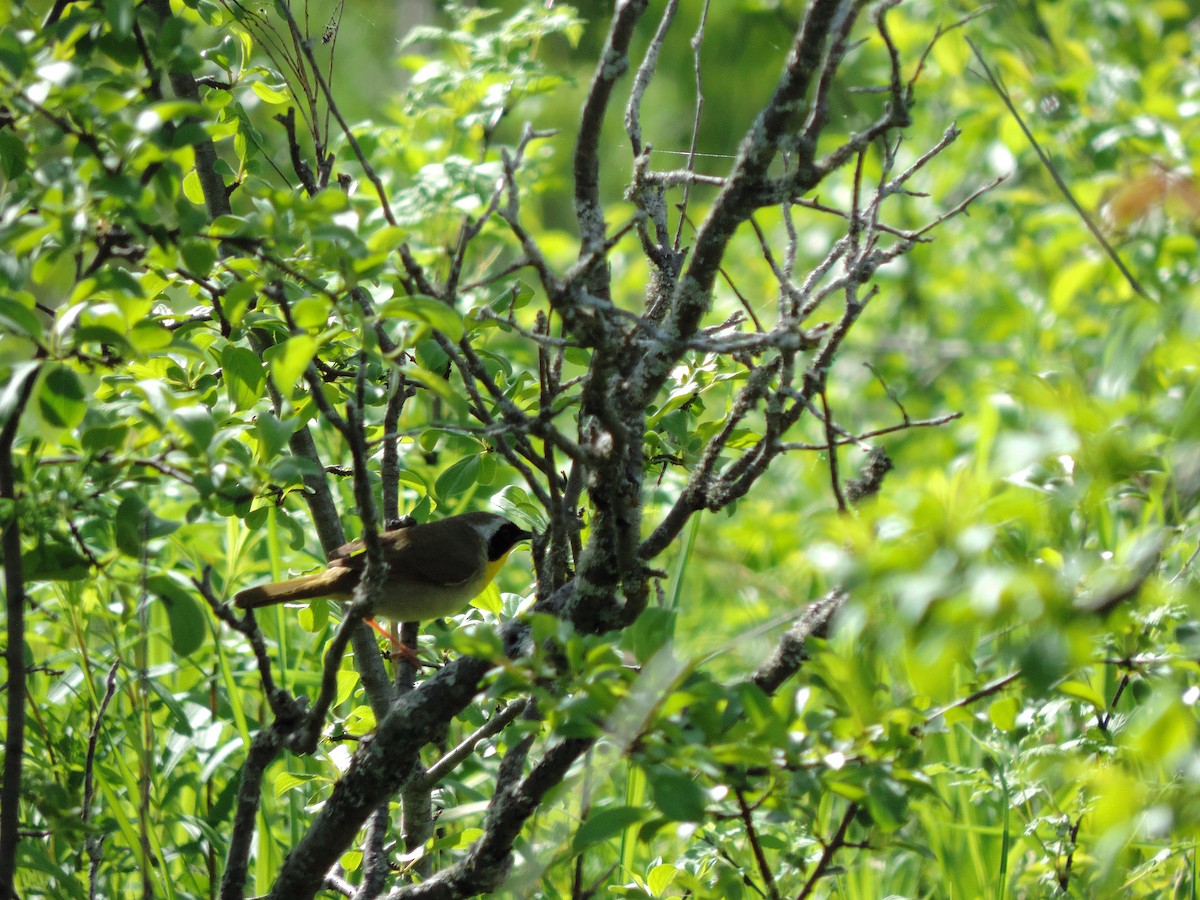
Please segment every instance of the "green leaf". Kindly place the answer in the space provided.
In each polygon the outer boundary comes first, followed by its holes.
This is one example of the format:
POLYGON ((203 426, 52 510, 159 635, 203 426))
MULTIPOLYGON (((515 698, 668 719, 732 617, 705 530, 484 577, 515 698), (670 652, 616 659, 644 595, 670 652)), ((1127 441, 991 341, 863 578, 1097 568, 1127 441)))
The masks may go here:
POLYGON ((121 35, 128 35, 132 30, 134 23, 134 3, 130 0, 115 0, 115 2, 106 2, 103 8, 105 17, 112 27, 113 34, 121 35))
POLYGON ((661 896, 678 876, 680 870, 675 866, 663 863, 655 866, 649 871, 647 878, 647 885, 651 893, 657 896, 661 896))
POLYGON ((115 541, 120 551, 133 558, 140 558, 144 555, 143 549, 147 541, 170 534, 179 527, 179 523, 157 517, 136 495, 127 495, 119 504, 113 519, 113 528, 115 541))
POLYGON ((423 368, 431 372, 438 373, 446 372, 449 361, 449 357, 443 348, 435 339, 430 337, 416 341, 414 345, 415 353, 418 364, 423 368))
POLYGON ((493 580, 476 597, 471 600, 470 606, 498 616, 503 611, 503 601, 498 587, 493 580))
MULTIPOLYGON (((214 244, 206 239, 192 239, 182 241, 179 246, 181 256, 185 264, 192 274, 201 278, 206 277, 216 260, 216 249, 214 244)), ((199 202, 203 203, 203 196, 199 202)))
POLYGON ((457 408, 462 405, 462 400, 447 380, 439 375, 418 366, 419 367, 407 367, 404 372, 408 378, 422 385, 431 391, 453 408, 457 408))
POLYGON ((656 808, 670 820, 696 822, 705 819, 707 807, 707 798, 702 788, 692 777, 679 772, 658 770, 652 773, 649 779, 652 789, 656 808))
POLYGON ((93 454, 98 454, 116 449, 122 446, 125 441, 130 429, 125 425, 98 425, 85 428, 80 436, 80 443, 84 450, 93 454))
POLYGON ((385 302, 379 309, 380 318, 396 318, 421 323, 440 332, 453 342, 459 341, 463 337, 464 327, 462 316, 454 309, 447 304, 435 298, 423 295, 412 295, 407 297, 397 298, 385 302))
POLYGON ((1065 673, 1068 665, 1067 650, 1059 632, 1043 632, 1034 635, 1021 645, 1018 654, 1023 675, 1033 696, 1045 696, 1052 690, 1053 686, 1065 673))
POLYGON ((865 800, 865 805, 877 827, 887 834, 893 833, 903 825, 908 815, 908 798, 902 786, 892 778, 883 776, 870 779, 865 800))
POLYGON ((315 634, 325 627, 330 618, 329 600, 321 599, 316 599, 298 611, 297 620, 305 632, 315 634))
POLYGON ((1074 680, 1063 682, 1056 687, 1059 692, 1066 696, 1081 700, 1090 704, 1098 710, 1104 710, 1107 706, 1106 701, 1094 687, 1083 682, 1074 680))
POLYGON ((1003 697, 990 704, 988 708, 988 717, 995 727, 1002 731, 1012 731, 1016 724, 1017 715, 1020 711, 1020 705, 1014 697, 1003 697))
POLYGON ((194 594, 187 590, 167 574, 150 576, 147 580, 147 589, 161 600, 167 614, 173 650, 177 656, 188 657, 202 646, 209 632, 206 615, 194 594))
POLYGON ((8 129, 0 130, 0 171, 7 179, 15 179, 24 174, 28 167, 28 153, 25 143, 14 133, 8 129))
POLYGON ((386 226, 372 233, 366 240, 366 246, 371 253, 390 252, 396 249, 408 236, 408 229, 397 226, 386 226))
POLYGON ((4 66, 15 79, 21 79, 29 62, 29 52, 23 43, 16 36, 16 28, 3 27, 8 25, 7 16, 11 13, 3 12, 0 16, 0 65, 4 66))
POLYGON ((87 410, 83 385, 77 374, 67 366, 60 364, 48 367, 38 392, 38 408, 42 419, 52 426, 60 428, 72 428, 81 423, 87 410))
POLYGON ((271 376, 279 390, 287 397, 291 397, 297 386, 301 382, 304 371, 312 361, 319 346, 317 340, 307 335, 295 335, 279 346, 269 356, 271 376))
POLYGON ((429 846, 429 850, 448 850, 460 848, 466 848, 479 839, 484 833, 482 829, 476 827, 472 827, 458 831, 445 834, 441 837, 434 839, 429 846))
POLYGON ((737 702, 730 702, 731 710, 736 710, 743 721, 752 731, 760 742, 776 745, 785 744, 788 723, 775 707, 769 697, 752 682, 742 682, 732 690, 737 702))
POLYGON ((226 317, 233 327, 238 327, 241 323, 253 300, 257 297, 258 287, 252 280, 241 280, 229 286, 224 295, 224 309, 226 317))
POLYGON ((322 297, 306 297, 294 304, 292 308, 293 319, 298 327, 304 329, 320 329, 325 327, 329 320, 330 308, 330 303, 322 297))
POLYGON ((460 460, 449 467, 439 476, 435 484, 435 494, 443 503, 452 499, 457 500, 469 497, 475 490, 479 471, 480 459, 479 455, 473 455, 460 460))
POLYGON ((91 577, 91 562, 73 546, 52 539, 38 544, 33 549, 23 554, 23 572, 25 581, 79 581, 91 577))
POLYGON ((335 706, 345 702, 349 699, 360 682, 359 674, 354 669, 341 669, 337 671, 336 680, 336 685, 335 706))
POLYGON ((534 295, 533 289, 524 282, 518 280, 510 285, 502 292, 494 297, 489 304, 490 308, 499 315, 507 315, 510 311, 522 308, 527 305, 534 295))
POLYGON ((216 432, 216 424, 211 414, 207 408, 197 405, 193 405, 175 410, 172 417, 172 421, 176 422, 189 437, 199 450, 207 450, 216 432))
POLYGON ((144 319, 136 323, 130 331, 128 336, 131 344, 136 350, 144 354, 164 349, 172 344, 173 338, 173 333, 159 322, 154 320, 144 319))
POLYGON ((34 311, 18 300, 10 297, 0 296, 0 328, 4 328, 13 333, 36 341, 41 339, 43 332, 42 325, 34 311))
POLYGON ((270 477, 273 482, 283 485, 300 485, 306 476, 321 475, 320 469, 313 461, 300 456, 289 454, 282 454, 272 462, 270 468, 270 477))
POLYGON ((258 452, 259 459, 264 462, 274 459, 288 442, 298 423, 296 419, 281 420, 268 410, 258 414, 255 420, 254 434, 259 443, 258 452))
POLYGON ((676 624, 676 612, 662 607, 649 607, 642 613, 631 627, 626 630, 622 637, 621 644, 632 652, 639 662, 645 663, 664 646, 673 641, 676 624))
POLYGON ((261 82, 256 81, 251 84, 252 91, 266 103, 274 105, 281 105, 290 102, 290 95, 288 92, 275 89, 261 82))
POLYGON ((227 392, 236 410, 242 410, 251 407, 259 401, 266 377, 262 361, 258 355, 247 349, 228 344, 221 353, 222 371, 227 392))
POLYGON ((205 206, 205 200, 199 176, 196 170, 191 170, 185 176, 182 183, 183 192, 187 199, 198 206, 205 206))
POLYGON ((577 854, 596 844, 612 839, 630 826, 642 820, 647 813, 643 807, 625 806, 618 806, 594 811, 575 833, 572 842, 572 853, 577 854))
POLYGON ((353 708, 343 722, 343 726, 349 734, 361 736, 373 732, 377 725, 374 713, 368 704, 353 708))
POLYGON ((284 771, 277 775, 274 782, 274 791, 276 799, 291 791, 306 785, 319 777, 314 774, 284 771))

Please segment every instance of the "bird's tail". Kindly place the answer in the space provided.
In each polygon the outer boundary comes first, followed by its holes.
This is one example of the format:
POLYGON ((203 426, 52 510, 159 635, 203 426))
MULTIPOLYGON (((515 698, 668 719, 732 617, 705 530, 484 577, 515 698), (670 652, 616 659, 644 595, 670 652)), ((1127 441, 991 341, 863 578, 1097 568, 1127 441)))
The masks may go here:
POLYGON ((348 568, 332 567, 324 571, 287 580, 258 586, 240 591, 234 597, 235 605, 242 609, 258 608, 293 601, 298 601, 318 598, 348 596, 353 590, 357 574, 348 568))

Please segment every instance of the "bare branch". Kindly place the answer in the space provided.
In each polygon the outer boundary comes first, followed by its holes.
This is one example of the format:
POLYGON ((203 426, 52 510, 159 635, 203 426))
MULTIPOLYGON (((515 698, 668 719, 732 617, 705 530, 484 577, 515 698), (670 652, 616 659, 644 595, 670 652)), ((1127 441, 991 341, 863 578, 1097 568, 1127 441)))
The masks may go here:
POLYGON ((829 469, 832 488, 839 512, 845 513, 848 508, 843 494, 838 471, 837 445, 834 435, 832 418, 829 408, 826 389, 822 388, 818 393, 821 400, 823 414, 822 418, 825 428, 828 451, 829 469))
POLYGON ((528 700, 520 699, 511 702, 497 712, 485 723, 465 738, 436 762, 428 768, 421 780, 421 784, 427 791, 435 786, 469 756, 481 742, 500 733, 508 724, 517 718, 528 707, 528 700))
MULTIPOLYGON (((701 74, 701 51, 711 0, 704 0, 696 31, 691 40, 695 94, 694 111, 686 168, 689 172, 694 171, 701 119, 704 102, 703 88, 701 74)), ((681 250, 683 227, 688 218, 687 214, 692 181, 684 181, 683 192, 679 205, 679 218, 673 246, 676 251, 681 250)))
POLYGON ((448 900, 490 892, 501 884, 511 865, 513 846, 521 830, 547 792, 561 783, 572 765, 594 743, 590 738, 570 738, 548 749, 524 779, 516 779, 532 738, 527 738, 510 751, 502 765, 503 772, 498 780, 497 789, 489 804, 482 835, 472 846, 463 860, 437 873, 425 882, 391 892, 386 900, 448 900))
MULTIPOLYGON (((912 428, 941 426, 964 416, 960 411, 933 418, 921 420, 910 420, 900 423, 846 436, 835 440, 835 446, 861 445, 873 438, 906 430, 912 428)), ((785 442, 780 445, 784 451, 807 451, 826 452, 830 446, 825 443, 818 444, 799 442, 785 442)))
POLYGON ((13 461, 13 448, 21 418, 31 397, 41 369, 41 362, 14 365, 9 384, 0 396, 0 414, 5 416, 0 432, 0 499, 10 505, 0 535, 0 547, 3 553, 6 615, 6 632, 7 700, 3 785, 0 789, 0 897, 16 896, 14 885, 19 834, 23 760, 25 753, 25 730, 27 689, 25 615, 26 596, 24 581, 16 473, 13 461))
MULTIPOLYGON (((628 69, 628 49, 637 24, 647 7, 649 0, 618 0, 606 42, 584 103, 573 162, 575 189, 575 210, 581 236, 581 258, 603 246, 606 232, 599 182, 601 129, 615 83, 628 69)), ((594 295, 604 300, 609 300, 608 278, 602 265, 591 268, 589 288, 594 295)))
POLYGON ((290 728, 303 713, 303 707, 286 691, 278 687, 274 679, 270 657, 265 640, 251 612, 247 611, 239 618, 228 604, 221 602, 216 596, 211 585, 211 569, 206 568, 200 579, 191 578, 193 585, 219 619, 232 629, 246 637, 250 643, 257 665, 264 693, 275 717, 290 728))
POLYGON ((327 104, 328 110, 336 119, 364 172, 374 188, 385 217, 389 224, 395 226, 396 222, 389 203, 385 187, 364 153, 355 135, 343 116, 334 99, 327 81, 323 75, 313 53, 310 42, 302 35, 292 14, 289 3, 279 3, 275 6, 286 18, 293 39, 308 61, 312 75, 315 77, 327 104))
POLYGON ((772 656, 757 669, 750 680, 768 695, 773 695, 785 681, 799 671, 807 657, 805 646, 810 636, 824 636, 832 619, 848 599, 848 595, 842 590, 833 590, 817 600, 811 602, 801 616, 781 638, 772 656))
POLYGON ((657 29, 651 41, 635 76, 625 114, 625 127, 630 140, 633 156, 640 157, 643 153, 640 118, 642 99, 656 71, 659 55, 678 8, 678 0, 669 0, 663 12, 657 29))
MULTIPOLYGON (((785 134, 794 133, 804 109, 804 100, 824 52, 826 39, 836 19, 849 5, 839 0, 815 0, 808 7, 774 94, 743 138, 730 177, 698 231, 688 267, 675 292, 669 332, 684 337, 692 336, 710 306, 713 283, 728 243, 737 227, 752 211, 770 163, 779 155, 785 134)), ((669 360, 648 359, 647 387, 656 390, 669 370, 669 360)), ((809 166, 800 166, 799 178, 816 182, 817 174, 809 166)))

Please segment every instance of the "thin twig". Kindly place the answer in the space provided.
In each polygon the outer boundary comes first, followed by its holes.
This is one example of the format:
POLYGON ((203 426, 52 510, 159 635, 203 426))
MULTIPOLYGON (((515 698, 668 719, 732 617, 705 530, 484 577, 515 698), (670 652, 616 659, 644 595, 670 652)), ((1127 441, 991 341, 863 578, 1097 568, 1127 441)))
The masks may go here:
POLYGON ((812 871, 810 876, 797 896, 797 900, 809 897, 820 879, 826 875, 832 863, 834 854, 845 844, 845 836, 849 826, 858 813, 859 807, 857 803, 851 802, 848 806, 832 839, 824 844, 822 854, 812 871))
POLYGON ((1179 580, 1191 566, 1200 554, 1200 542, 1198 542, 1195 549, 1181 567, 1179 571, 1172 577, 1168 583, 1172 584, 1179 580))
POLYGON ((780 894, 775 883, 774 878, 757 834, 750 808, 740 787, 735 786, 734 790, 738 803, 740 816, 753 852, 760 873, 766 887, 768 896, 774 900, 779 900, 780 894))
POLYGON ((1057 876, 1057 880, 1061 891, 1066 895, 1069 891, 1070 879, 1074 855, 1077 843, 1078 833, 1082 823, 1082 813, 1071 825, 1068 831, 1068 848, 1065 861, 1057 876))
POLYGON ((982 79, 995 90, 1029 142, 1041 162, 1062 194, 1080 217, 1088 229, 1134 291, 1144 299, 1153 300, 1130 270, 1126 266, 1119 254, 1103 234, 1092 218, 1077 200, 1053 162, 1037 141, 1019 113, 1000 77, 987 63, 978 47, 969 37, 965 39, 984 71, 982 79))
POLYGON ((431 789, 472 753, 479 743, 497 734, 527 708, 529 702, 523 698, 511 702, 428 768, 421 781, 426 790, 431 789))
MULTIPOLYGON (((83 798, 80 816, 82 822, 86 824, 91 818, 94 799, 95 756, 105 713, 116 691, 116 677, 120 664, 120 659, 115 659, 110 668, 105 681, 105 691, 98 708, 89 735, 85 762, 83 798)), ((102 858, 100 852, 106 835, 99 831, 89 831, 85 840, 85 849, 89 859, 88 894, 90 900, 94 900, 97 896, 98 873, 102 858)))
MULTIPOLYGON (((711 0, 704 0, 699 22, 690 43, 693 53, 693 66, 695 97, 693 120, 686 167, 687 172, 694 172, 701 118, 704 102, 703 88, 701 74, 701 51, 711 0)), ((683 229, 687 216, 692 182, 689 178, 683 185, 683 193, 679 205, 679 217, 673 246, 677 253, 683 248, 681 244, 683 229)))
POLYGON ((823 388, 819 391, 822 407, 824 425, 828 450, 829 469, 832 488, 837 504, 839 512, 845 513, 848 508, 841 487, 838 469, 837 445, 834 434, 834 427, 828 403, 827 390, 823 388))
POLYGON ((928 58, 937 42, 945 35, 950 32, 966 25, 975 19, 985 15, 994 8, 994 4, 986 4, 969 13, 945 28, 940 23, 937 27, 934 35, 926 46, 907 85, 907 91, 909 98, 913 96, 915 85, 923 71, 928 58))
MULTIPOLYGON (((941 426, 963 417, 963 412, 956 412, 930 419, 920 420, 911 420, 898 424, 840 438, 835 441, 835 446, 842 446, 851 444, 860 445, 872 438, 894 433, 912 428, 941 426)), ((793 451, 813 451, 824 452, 829 450, 829 444, 817 444, 798 442, 788 442, 780 445, 784 450, 793 451)))
POLYGON ((1119 683, 1109 704, 1109 711, 1102 711, 1097 713, 1097 724, 1101 731, 1107 734, 1110 732, 1108 727, 1112 717, 1112 710, 1115 710, 1116 706, 1125 690, 1131 682, 1131 672, 1127 671, 1123 675, 1119 683))
POLYGON ((389 203, 384 185, 367 158, 351 128, 344 118, 334 99, 326 79, 322 74, 311 48, 310 42, 304 39, 292 14, 288 3, 276 3, 276 7, 285 16, 294 39, 307 57, 312 73, 315 77, 325 97, 328 108, 340 126, 360 165, 373 186, 379 199, 384 216, 391 226, 397 225, 389 203))
POLYGON ((993 680, 965 697, 933 710, 925 715, 925 723, 929 724, 949 711, 971 705, 987 697, 998 693, 1021 677, 1021 673, 1017 671, 993 680))
POLYGON ((279 687, 274 680, 271 661, 265 638, 258 626, 251 611, 246 611, 240 619, 230 606, 217 598, 211 584, 211 567, 206 566, 200 579, 191 579, 193 585, 218 618, 232 629, 248 639, 257 664, 264 694, 275 718, 289 724, 298 719, 302 711, 297 702, 287 691, 279 687))

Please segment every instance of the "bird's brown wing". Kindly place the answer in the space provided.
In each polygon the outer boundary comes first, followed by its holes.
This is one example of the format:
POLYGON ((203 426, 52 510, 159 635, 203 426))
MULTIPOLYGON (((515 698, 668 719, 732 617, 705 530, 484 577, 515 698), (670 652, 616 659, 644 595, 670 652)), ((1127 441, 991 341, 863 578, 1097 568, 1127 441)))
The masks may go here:
MULTIPOLYGON (((448 520, 443 520, 381 532, 379 539, 394 576, 435 585, 449 585, 462 583, 469 580, 463 573, 473 573, 485 562, 482 538, 474 530, 448 520), (445 539, 446 530, 461 531, 457 539, 445 539)), ((343 565, 359 573, 365 565, 364 544, 360 539, 342 545, 331 557, 331 564, 343 565)))

